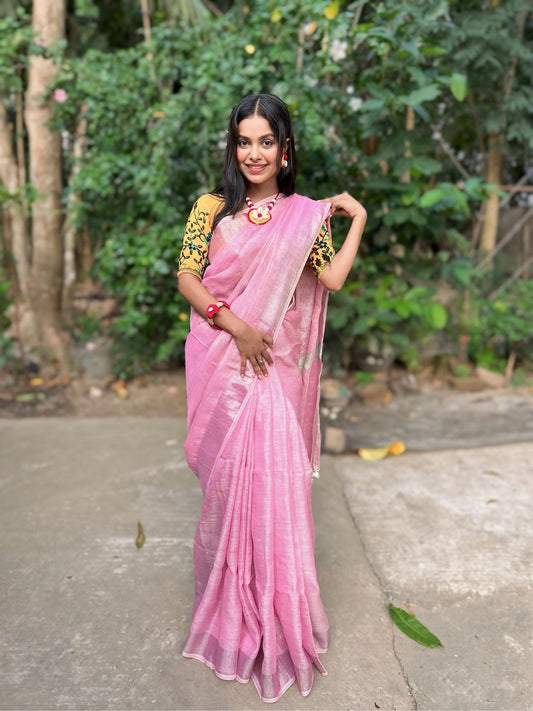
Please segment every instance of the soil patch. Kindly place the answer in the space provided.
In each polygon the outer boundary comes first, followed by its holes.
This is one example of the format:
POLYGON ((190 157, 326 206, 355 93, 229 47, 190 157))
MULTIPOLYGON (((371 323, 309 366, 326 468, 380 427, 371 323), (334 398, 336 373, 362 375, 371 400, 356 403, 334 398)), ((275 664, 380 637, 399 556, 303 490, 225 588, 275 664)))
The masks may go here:
POLYGON ((110 378, 99 380, 88 380, 84 378, 56 378, 46 379, 26 377, 16 382, 12 379, 0 388, 0 417, 29 417, 52 416, 83 417, 133 416, 156 417, 178 417, 186 414, 185 375, 183 369, 171 372, 148 374, 123 383, 110 378))

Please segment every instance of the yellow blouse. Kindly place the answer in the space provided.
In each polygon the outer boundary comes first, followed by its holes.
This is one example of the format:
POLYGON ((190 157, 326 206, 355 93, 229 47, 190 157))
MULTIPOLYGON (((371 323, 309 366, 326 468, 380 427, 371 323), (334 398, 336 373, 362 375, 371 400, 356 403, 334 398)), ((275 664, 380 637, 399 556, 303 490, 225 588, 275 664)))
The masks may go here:
MULTIPOLYGON (((201 279, 208 264, 208 249, 212 234, 212 225, 217 212, 221 205, 222 199, 210 194, 203 194, 195 203, 189 216, 185 231, 181 253, 179 258, 177 274, 186 273, 193 273, 201 279)), ((331 261, 335 253, 327 225, 324 221, 309 256, 309 263, 318 278, 331 261)))

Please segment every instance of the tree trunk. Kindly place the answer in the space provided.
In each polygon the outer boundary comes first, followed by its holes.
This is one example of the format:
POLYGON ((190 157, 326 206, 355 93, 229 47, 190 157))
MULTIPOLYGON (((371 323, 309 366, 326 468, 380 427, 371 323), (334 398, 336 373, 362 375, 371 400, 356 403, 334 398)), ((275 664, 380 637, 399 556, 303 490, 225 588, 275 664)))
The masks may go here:
MULTIPOLYGON (((62 314, 63 322, 68 326, 73 326, 74 322, 74 293, 76 281, 76 264, 75 253, 77 232, 75 222, 75 209, 80 196, 73 192, 71 188, 64 226, 64 272, 62 302, 62 314)), ((71 187, 80 170, 81 161, 86 147, 86 135, 87 121, 86 114, 87 106, 84 106, 75 132, 73 148, 73 154, 74 162, 69 181, 71 187)))
MULTIPOLYGON (((30 151, 30 180, 38 196, 32 207, 32 264, 30 285, 34 310, 39 327, 39 339, 45 351, 59 360, 63 367, 69 365, 66 343, 61 327, 62 255, 62 241, 61 232, 62 222, 61 199, 62 188, 61 165, 61 141, 59 133, 50 131, 47 124, 53 117, 52 100, 49 87, 59 68, 53 60, 33 55, 30 59, 26 97, 25 115, 30 151)), ((34 0, 32 14, 33 27, 45 47, 49 47, 65 35, 65 0, 34 0)))
MULTIPOLYGON (((485 203, 483 226, 480 243, 480 251, 486 253, 492 252, 496 244, 499 216, 499 196, 496 194, 492 194, 485 203)), ((489 136, 489 150, 485 178, 486 183, 498 185, 502 183, 503 161, 503 154, 501 148, 501 143, 502 137, 496 133, 489 136)))
MULTIPOLYGON (((9 229, 11 240, 11 245, 20 293, 25 301, 29 303, 30 297, 28 285, 30 270, 27 228, 22 201, 15 196, 3 209, 9 221, 9 229)), ((8 192, 12 195, 16 196, 19 190, 19 171, 13 150, 12 127, 8 121, 4 105, 0 102, 0 179, 8 192)))

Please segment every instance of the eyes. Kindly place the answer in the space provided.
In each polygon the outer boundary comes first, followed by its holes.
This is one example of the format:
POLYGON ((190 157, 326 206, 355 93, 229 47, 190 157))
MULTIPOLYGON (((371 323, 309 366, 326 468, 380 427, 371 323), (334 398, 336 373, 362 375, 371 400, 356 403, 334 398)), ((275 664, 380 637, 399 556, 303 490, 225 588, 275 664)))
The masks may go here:
MULTIPOLYGON (((275 146, 276 144, 275 140, 271 138, 265 138, 260 141, 260 145, 263 147, 268 148, 275 146)), ((239 138, 236 145, 240 148, 245 148, 251 146, 251 142, 247 139, 243 138, 239 138)))

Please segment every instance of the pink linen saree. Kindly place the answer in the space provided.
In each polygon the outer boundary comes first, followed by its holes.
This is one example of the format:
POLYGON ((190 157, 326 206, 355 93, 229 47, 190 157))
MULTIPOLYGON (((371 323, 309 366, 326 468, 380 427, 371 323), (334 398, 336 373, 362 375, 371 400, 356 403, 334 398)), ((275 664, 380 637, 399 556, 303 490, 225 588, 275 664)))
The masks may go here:
POLYGON ((314 561, 314 529, 311 508, 311 476, 318 468, 320 448, 318 406, 321 351, 328 292, 305 264, 323 221, 329 217, 329 204, 315 202, 297 194, 278 200, 270 222, 260 226, 250 224, 245 210, 222 220, 216 228, 209 249, 210 262, 202 282, 216 298, 227 300, 237 315, 274 338, 269 378, 256 379, 249 364, 245 378, 240 377, 240 355, 231 335, 210 328, 204 319, 192 310, 191 331, 185 344, 188 406, 188 435, 184 445, 189 465, 199 478, 205 499, 194 541, 195 605, 191 629, 182 654, 200 659, 222 679, 252 680, 264 702, 276 702, 295 679, 304 697, 311 691, 314 664, 322 674, 326 673, 317 655, 327 650, 328 624, 320 597, 314 561))

